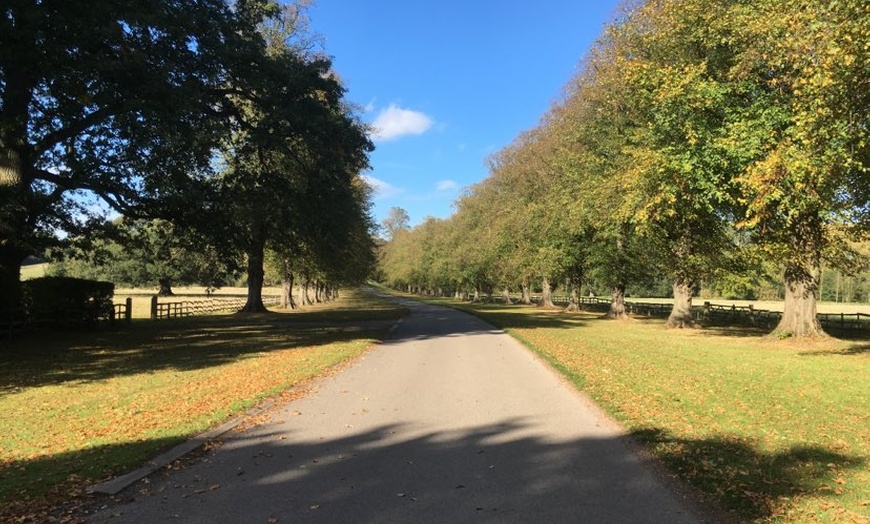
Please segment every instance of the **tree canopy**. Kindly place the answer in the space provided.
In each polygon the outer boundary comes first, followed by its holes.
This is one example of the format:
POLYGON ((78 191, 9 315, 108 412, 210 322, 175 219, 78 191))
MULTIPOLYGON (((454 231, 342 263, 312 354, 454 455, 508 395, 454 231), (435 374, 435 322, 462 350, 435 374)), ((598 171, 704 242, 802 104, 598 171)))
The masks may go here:
POLYGON ((425 268, 447 266, 432 262, 449 257, 453 277, 439 276, 459 287, 498 286, 525 291, 530 280, 539 280, 545 294, 550 283, 566 278, 577 291, 585 279, 612 292, 611 316, 619 317, 625 290, 660 276, 670 278, 675 302, 668 326, 691 326, 692 295, 702 283, 742 275, 755 280, 772 269, 781 275, 786 308, 776 335, 812 336, 823 333, 815 315, 822 264, 848 272, 867 266, 867 255, 858 248, 870 232, 870 165, 868 155, 868 47, 870 27, 863 2, 766 1, 749 3, 739 0, 648 0, 628 5, 608 26, 558 100, 537 124, 491 158, 489 177, 469 189, 442 230, 450 233, 452 249, 429 253, 430 228, 417 227, 384 248, 388 255, 403 245, 418 244, 418 248, 386 260, 386 280, 424 289, 431 280, 425 268))
POLYGON ((325 54, 314 51, 315 38, 308 33, 306 1, 283 5, 270 0, 176 0, 117 1, 97 0, 85 8, 65 2, 13 2, 0 11, 0 281, 4 290, 0 309, 17 307, 20 265, 24 257, 65 239, 95 236, 110 211, 131 218, 161 218, 197 231, 227 259, 240 252, 246 253, 252 290, 250 310, 263 308, 258 295, 262 279, 263 250, 267 242, 316 254, 318 267, 329 267, 332 274, 359 275, 323 253, 329 251, 346 253, 349 245, 372 251, 361 239, 372 229, 367 194, 359 178, 372 148, 367 132, 344 99, 344 91, 325 54))

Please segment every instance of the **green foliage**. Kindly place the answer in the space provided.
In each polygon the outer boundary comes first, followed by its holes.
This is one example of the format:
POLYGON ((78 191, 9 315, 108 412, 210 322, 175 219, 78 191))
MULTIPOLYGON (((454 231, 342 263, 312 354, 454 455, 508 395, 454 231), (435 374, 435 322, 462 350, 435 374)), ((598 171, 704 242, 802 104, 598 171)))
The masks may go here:
POLYGON ((862 243, 870 234, 869 64, 866 46, 870 33, 865 1, 817 2, 806 0, 747 2, 740 0, 649 0, 629 4, 603 34, 565 90, 564 97, 549 110, 535 128, 524 132, 490 159, 490 177, 470 188, 457 203, 457 213, 447 221, 451 248, 436 253, 418 245, 429 233, 416 229, 383 250, 402 254, 383 267, 386 280, 424 288, 431 285, 431 267, 449 268, 455 282, 476 289, 509 288, 546 278, 554 282, 568 276, 576 286, 587 278, 598 289, 642 289, 659 294, 665 276, 684 292, 706 282, 706 292, 731 297, 786 298, 784 321, 797 336, 820 333, 813 311, 820 290, 830 296, 831 282, 819 282, 821 265, 855 275, 865 271, 870 259, 862 243))
MULTIPOLYGON (((372 148, 364 126, 343 99, 344 90, 309 31, 306 0, 282 5, 270 0, 227 3, 222 0, 117 2, 99 0, 82 9, 67 4, 17 4, 5 10, 0 23, 0 278, 4 291, 0 304, 17 305, 21 259, 58 240, 56 232, 74 240, 100 273, 111 260, 111 275, 137 285, 155 279, 163 283, 197 281, 212 287, 223 282, 245 252, 253 288, 262 284, 262 256, 266 243, 305 259, 304 267, 336 282, 362 281, 373 266, 369 193, 358 174, 368 166, 367 154, 372 148), (128 220, 161 218, 164 222, 141 223, 121 241, 105 235, 103 209, 120 211, 128 220)), ((68 271, 86 273, 81 264, 68 263, 68 271)))
POLYGON ((221 171, 208 181, 214 218, 204 231, 247 257, 249 297, 245 310, 263 311, 261 295, 264 272, 264 254, 267 246, 279 255, 284 271, 300 271, 306 279, 321 277, 340 283, 365 280, 373 264, 373 224, 369 212, 369 192, 359 175, 368 165, 368 154, 373 148, 365 129, 343 99, 344 88, 330 70, 331 62, 323 56, 305 53, 292 43, 299 26, 283 12, 269 25, 263 26, 266 50, 259 69, 247 71, 233 78, 234 106, 241 123, 221 145, 221 171))
POLYGON ((206 238, 162 220, 142 220, 116 219, 112 232, 99 239, 73 239, 66 248, 55 252, 55 256, 62 258, 52 264, 50 269, 53 274, 111 281, 119 285, 148 288, 158 287, 169 288, 173 285, 199 285, 211 288, 221 287, 235 280, 238 270, 238 262, 209 243, 205 242, 206 238))
POLYGON ((120 212, 142 214, 167 213, 188 208, 160 203, 185 193, 198 176, 211 170, 214 146, 226 130, 232 110, 225 82, 241 68, 250 69, 262 47, 253 36, 262 17, 248 10, 249 1, 233 9, 223 0, 118 2, 102 0, 90 2, 85 10, 71 3, 19 2, 4 8, 0 23, 0 277, 5 291, 0 302, 17 302, 19 261, 53 241, 57 229, 77 236, 104 219, 97 201, 120 212))

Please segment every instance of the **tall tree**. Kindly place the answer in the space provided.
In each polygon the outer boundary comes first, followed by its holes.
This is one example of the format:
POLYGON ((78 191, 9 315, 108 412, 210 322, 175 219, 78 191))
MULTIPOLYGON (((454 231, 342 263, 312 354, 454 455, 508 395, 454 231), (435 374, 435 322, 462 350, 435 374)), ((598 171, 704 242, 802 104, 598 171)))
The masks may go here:
POLYGON ((92 214, 89 197, 120 211, 131 212, 145 195, 158 196, 195 173, 209 170, 213 145, 224 131, 225 85, 230 57, 247 56, 256 51, 248 37, 260 19, 240 1, 233 10, 224 0, 96 0, 85 7, 73 2, 6 2, 0 12, 0 288, 0 308, 18 306, 20 261, 49 241, 57 229, 78 233, 92 214))
POLYGON ((393 239, 397 232, 401 230, 410 230, 410 217, 405 209, 398 207, 391 207, 387 215, 382 221, 381 225, 386 234, 388 241, 393 239))
POLYGON ((657 269, 672 279, 674 304, 667 323, 670 328, 693 325, 692 296, 695 288, 718 268, 727 257, 730 246, 726 232, 733 214, 728 190, 737 167, 721 145, 728 111, 724 110, 736 101, 735 89, 727 77, 735 57, 734 46, 730 45, 735 29, 730 11, 733 1, 701 2, 694 0, 651 0, 637 8, 620 24, 613 27, 610 32, 615 52, 611 66, 619 70, 618 77, 625 87, 618 91, 632 111, 636 124, 633 139, 624 152, 631 166, 631 183, 623 185, 624 205, 640 233, 648 238, 647 247, 654 251, 659 261, 657 269))
MULTIPOLYGON (((340 215, 342 205, 354 205, 362 193, 353 189, 357 174, 368 166, 367 154, 373 147, 363 126, 343 100, 344 89, 332 73, 330 60, 322 56, 300 52, 292 40, 294 28, 282 21, 289 15, 286 10, 277 12, 273 24, 282 24, 283 30, 278 32, 271 24, 265 27, 266 55, 258 67, 236 76, 230 86, 236 92, 237 128, 225 145, 223 172, 213 180, 218 189, 219 201, 216 207, 222 210, 224 238, 238 246, 247 255, 248 297, 242 312, 259 312, 265 310, 262 300, 265 249, 269 243, 314 246, 325 241, 324 225, 334 223, 340 215)), ((341 226, 349 231, 353 224, 342 215, 341 226)), ((359 213, 351 212, 349 216, 360 217, 359 213)))
POLYGON ((822 260, 827 260, 834 267, 851 258, 859 257, 843 239, 861 240, 870 232, 870 160, 870 65, 867 44, 870 39, 870 19, 865 1, 818 2, 807 0, 781 1, 767 1, 738 9, 742 54, 734 69, 734 80, 745 87, 739 117, 731 126, 731 139, 737 151, 751 163, 737 180, 745 206, 745 219, 740 223, 783 269, 786 302, 782 319, 774 333, 779 336, 815 336, 823 333, 816 314, 822 260))

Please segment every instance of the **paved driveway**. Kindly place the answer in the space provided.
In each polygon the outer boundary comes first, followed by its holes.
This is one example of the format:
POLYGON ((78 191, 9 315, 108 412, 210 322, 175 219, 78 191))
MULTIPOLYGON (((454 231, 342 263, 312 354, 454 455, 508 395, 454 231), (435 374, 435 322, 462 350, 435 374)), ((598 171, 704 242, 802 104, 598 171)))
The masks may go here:
POLYGON ((407 301, 411 311, 390 338, 340 374, 323 379, 314 393, 277 411, 269 423, 224 436, 224 445, 190 466, 170 474, 159 472, 124 492, 130 503, 108 507, 88 522, 271 523, 322 522, 326 523, 525 522, 556 523, 688 523, 701 521, 628 447, 619 429, 586 399, 513 339, 476 318, 454 310, 407 301))

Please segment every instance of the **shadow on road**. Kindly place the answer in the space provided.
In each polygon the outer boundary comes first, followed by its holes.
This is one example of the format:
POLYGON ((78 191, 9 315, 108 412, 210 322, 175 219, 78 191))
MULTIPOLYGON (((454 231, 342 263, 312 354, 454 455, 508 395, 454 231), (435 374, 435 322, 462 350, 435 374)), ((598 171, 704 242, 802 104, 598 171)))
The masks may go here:
MULTIPOLYGON (((204 455, 198 466, 181 471, 162 470, 147 483, 131 487, 120 499, 138 499, 133 505, 113 506, 109 512, 126 517, 112 522, 156 521, 177 514, 177 521, 252 522, 380 522, 530 522, 676 522, 650 495, 649 479, 633 476, 635 456, 621 452, 629 437, 586 439, 563 442, 550 442, 528 432, 529 425, 520 420, 508 420, 498 424, 450 433, 416 434, 411 426, 389 425, 332 440, 290 444, 286 434, 239 434, 228 438, 222 450, 204 455)), ((831 467, 861 468, 863 461, 811 446, 770 455, 726 439, 681 440, 677 442, 653 427, 633 435, 637 439, 666 446, 665 460, 681 472, 727 453, 735 455, 735 489, 753 490, 755 503, 748 508, 743 500, 723 498, 734 520, 746 521, 769 517, 783 498, 801 495, 821 483, 831 467), (739 470, 763 468, 762 480, 749 484, 739 482, 739 470)))

